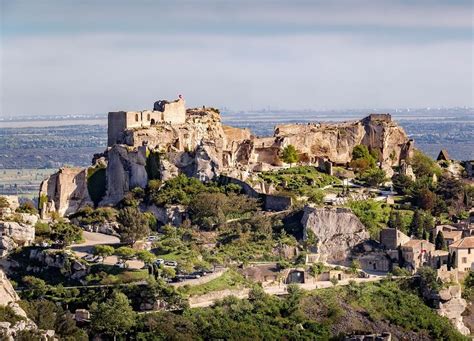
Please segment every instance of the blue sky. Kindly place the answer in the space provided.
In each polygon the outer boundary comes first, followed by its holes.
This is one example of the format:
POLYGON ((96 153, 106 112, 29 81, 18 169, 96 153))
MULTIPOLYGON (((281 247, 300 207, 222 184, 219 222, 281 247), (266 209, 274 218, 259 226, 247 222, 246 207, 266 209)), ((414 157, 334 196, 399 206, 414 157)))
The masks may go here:
POLYGON ((352 0, 330 1, 226 1, 137 1, 113 0, 91 1, 1 0, 1 115, 98 113, 113 110, 150 108, 155 99, 172 98, 182 92, 190 106, 206 105, 236 109, 278 108, 319 109, 473 106, 473 1, 362 1, 352 0))

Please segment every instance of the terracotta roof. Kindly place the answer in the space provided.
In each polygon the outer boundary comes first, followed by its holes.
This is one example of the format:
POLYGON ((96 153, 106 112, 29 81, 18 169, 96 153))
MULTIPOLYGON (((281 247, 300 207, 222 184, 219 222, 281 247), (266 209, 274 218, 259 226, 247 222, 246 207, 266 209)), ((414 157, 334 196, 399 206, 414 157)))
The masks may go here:
POLYGON ((436 228, 439 229, 440 227, 444 234, 445 229, 446 230, 454 230, 458 229, 456 227, 451 225, 444 224, 442 225, 437 225, 436 228))
POLYGON ((429 242, 430 241, 424 240, 416 239, 412 239, 401 246, 406 247, 417 247, 421 246, 422 242, 425 246, 430 244, 432 245, 434 245, 429 242))
POLYGON ((450 247, 464 249, 470 248, 474 248, 474 237, 467 237, 450 244, 449 248, 450 247))
POLYGON ((462 231, 442 231, 444 239, 460 239, 462 236, 462 231))

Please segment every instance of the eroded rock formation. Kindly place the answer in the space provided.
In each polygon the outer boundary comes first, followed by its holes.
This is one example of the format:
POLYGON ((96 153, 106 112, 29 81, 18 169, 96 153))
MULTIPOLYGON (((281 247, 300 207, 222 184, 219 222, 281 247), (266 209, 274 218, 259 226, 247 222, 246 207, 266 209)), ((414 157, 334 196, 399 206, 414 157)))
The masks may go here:
POLYGON ((87 184, 87 169, 64 167, 43 181, 40 187, 39 198, 42 219, 48 217, 52 212, 56 212, 61 216, 67 215, 75 212, 82 207, 92 204, 88 191, 87 184))
MULTIPOLYGON (((222 125, 220 114, 216 109, 204 108, 201 109, 187 109, 184 118, 155 121, 145 112, 141 112, 141 121, 134 122, 135 114, 115 124, 121 114, 113 113, 109 114, 109 126, 126 127, 123 132, 116 129, 109 130, 109 140, 115 141, 103 154, 94 156, 94 161, 106 167, 106 194, 101 201, 101 205, 116 204, 123 198, 124 194, 135 187, 145 187, 148 180, 146 166, 148 151, 160 153, 159 167, 160 177, 163 181, 180 173, 207 181, 221 173, 232 174, 238 173, 237 177, 243 180, 253 172, 283 166, 279 156, 283 148, 288 145, 294 145, 299 152, 302 163, 318 165, 326 162, 340 164, 346 164, 351 161, 352 151, 359 144, 367 145, 370 149, 378 151, 380 164, 391 175, 391 166, 397 166, 410 155, 412 144, 403 130, 386 114, 381 115, 373 114, 359 121, 330 124, 293 124, 276 126, 273 137, 254 137, 249 130, 222 125)), ((61 215, 66 215, 91 202, 87 190, 87 170, 62 169, 42 184, 40 195, 47 195, 47 201, 42 210, 45 214, 54 210, 61 215)))
POLYGON ((349 208, 316 208, 307 206, 304 210, 304 214, 302 220, 304 239, 308 239, 310 230, 314 234, 317 240, 317 253, 319 256, 319 261, 340 264, 348 264, 350 258, 351 250, 357 245, 369 239, 369 234, 365 227, 349 208))
MULTIPOLYGON (((10 282, 1 268, 0 271, 0 306, 9 306, 16 315, 22 319, 13 324, 9 322, 0 321, 0 337, 4 340, 14 340, 18 332, 25 330, 37 330, 36 324, 28 318, 24 310, 17 303, 20 299, 13 288, 10 282)), ((44 331, 49 335, 54 336, 54 331, 44 331)))

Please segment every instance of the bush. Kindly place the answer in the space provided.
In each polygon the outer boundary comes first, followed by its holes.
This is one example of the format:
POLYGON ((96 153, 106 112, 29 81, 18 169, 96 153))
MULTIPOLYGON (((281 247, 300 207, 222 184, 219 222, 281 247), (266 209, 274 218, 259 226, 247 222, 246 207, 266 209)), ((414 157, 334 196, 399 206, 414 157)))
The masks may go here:
POLYGON ((390 208, 384 204, 380 202, 372 200, 368 200, 364 201, 353 201, 349 202, 349 206, 362 223, 369 231, 370 235, 373 239, 378 239, 379 237, 380 230, 385 227, 388 221, 390 213, 390 208))

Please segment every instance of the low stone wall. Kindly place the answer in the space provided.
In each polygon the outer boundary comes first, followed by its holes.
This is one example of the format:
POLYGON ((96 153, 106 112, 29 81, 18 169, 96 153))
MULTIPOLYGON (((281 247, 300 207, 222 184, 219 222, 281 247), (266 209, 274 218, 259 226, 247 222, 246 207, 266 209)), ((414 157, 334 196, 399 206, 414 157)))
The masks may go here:
POLYGON ((248 287, 243 289, 227 289, 219 291, 211 292, 210 293, 198 296, 190 297, 188 301, 191 307, 194 306, 198 306, 205 303, 225 298, 225 297, 232 296, 242 299, 248 298, 250 290, 248 287))
POLYGON ((225 269, 221 269, 216 271, 215 272, 200 278, 188 280, 183 282, 171 283, 172 286, 177 287, 181 287, 186 285, 193 286, 204 284, 222 276, 227 270, 226 267, 225 269))

